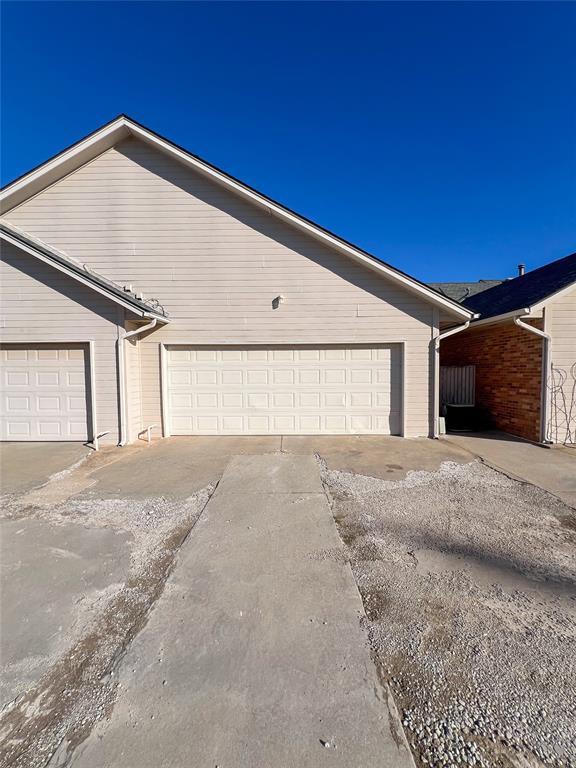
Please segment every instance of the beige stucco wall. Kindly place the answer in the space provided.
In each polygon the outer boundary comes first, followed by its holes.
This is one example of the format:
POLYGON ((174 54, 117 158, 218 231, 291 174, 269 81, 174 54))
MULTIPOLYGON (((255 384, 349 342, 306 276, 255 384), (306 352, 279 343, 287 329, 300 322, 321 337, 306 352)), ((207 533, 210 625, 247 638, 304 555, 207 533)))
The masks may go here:
POLYGON ((116 346, 119 324, 124 322, 124 310, 113 302, 16 247, 2 241, 0 251, 0 343, 84 342, 93 341, 96 385, 97 432, 110 432, 101 442, 118 442, 118 402, 116 346))
POLYGON ((572 289, 547 304, 545 310, 545 329, 551 336, 551 359, 552 373, 548 383, 549 411, 547 437, 554 442, 569 442, 576 443, 576 284, 572 289))
POLYGON ((7 220, 116 280, 158 298, 169 312, 172 323, 148 336, 140 345, 140 368, 142 372, 142 425, 160 422, 160 391, 159 342, 207 344, 264 344, 384 342, 406 342, 406 435, 428 435, 431 429, 432 391, 430 343, 437 316, 432 305, 272 216, 138 140, 128 139, 6 215, 7 220), (277 310, 272 309, 272 299, 282 293, 286 300, 277 310))

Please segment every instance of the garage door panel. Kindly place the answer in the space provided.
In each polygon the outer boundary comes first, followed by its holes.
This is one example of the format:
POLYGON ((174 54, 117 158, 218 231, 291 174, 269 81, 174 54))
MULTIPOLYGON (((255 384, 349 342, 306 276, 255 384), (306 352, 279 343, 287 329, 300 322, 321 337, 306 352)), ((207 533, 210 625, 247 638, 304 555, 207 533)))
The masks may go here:
POLYGON ((9 439, 20 439, 29 438, 31 430, 31 424, 27 421, 20 421, 17 419, 11 419, 6 425, 6 431, 9 439))
POLYGON ((42 438, 47 439, 53 438, 54 439, 62 439, 62 432, 60 423, 57 421, 40 421, 38 425, 39 434, 42 438))
POLYGON ((27 371, 10 370, 6 372, 4 383, 5 387, 10 387, 27 386, 29 383, 29 375, 27 371))
POLYGON ((7 412, 11 414, 25 414, 29 411, 30 407, 30 398, 26 397, 10 396, 6 396, 7 412))
POLYGON ((167 382, 171 434, 371 434, 401 434, 401 350, 399 345, 358 345, 353 347, 200 348, 168 346, 167 351, 167 382))
POLYGON ((34 352, 23 349, 17 349, 13 350, 4 350, 3 359, 9 361, 27 361, 33 353, 34 352))
POLYGON ((61 410, 62 407, 61 398, 57 396, 38 396, 37 399, 36 412, 42 412, 51 411, 57 413, 61 410))
POLYGON ((221 432, 224 434, 242 434, 244 429, 244 419, 240 416, 224 416, 221 420, 221 432))
POLYGON ((0 404, 1 440, 70 440, 85 441, 88 437, 87 423, 86 376, 86 350, 80 346, 71 348, 54 346, 38 347, 19 345, 13 348, 6 346, 0 349, 1 376, 0 381, 0 404))
POLYGON ((37 350, 36 355, 38 360, 49 360, 54 361, 59 359, 59 355, 61 351, 56 349, 48 349, 44 350, 37 350))

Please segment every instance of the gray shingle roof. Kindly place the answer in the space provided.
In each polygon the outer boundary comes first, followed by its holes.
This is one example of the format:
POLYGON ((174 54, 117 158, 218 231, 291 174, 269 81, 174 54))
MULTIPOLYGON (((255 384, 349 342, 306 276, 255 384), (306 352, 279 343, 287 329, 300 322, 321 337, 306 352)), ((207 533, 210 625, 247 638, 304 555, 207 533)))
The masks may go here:
POLYGON ((459 302, 463 302, 467 298, 501 284, 503 280, 481 280, 474 282, 443 282, 429 283, 430 287, 450 298, 459 302))
POLYGON ((576 252, 570 255, 510 280, 506 281, 487 290, 465 299, 462 303, 466 307, 480 314, 482 319, 508 313, 535 305, 561 290, 576 282, 576 252))

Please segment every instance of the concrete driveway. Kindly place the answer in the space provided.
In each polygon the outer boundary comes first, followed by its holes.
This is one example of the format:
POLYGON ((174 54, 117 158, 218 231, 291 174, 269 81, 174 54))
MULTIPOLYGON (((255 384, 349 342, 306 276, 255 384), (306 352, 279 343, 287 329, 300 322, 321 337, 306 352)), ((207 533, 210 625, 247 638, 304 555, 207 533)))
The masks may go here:
MULTIPOLYGON (((470 765, 492 765, 515 743, 551 760, 546 733, 562 746, 572 739, 558 669, 568 681, 574 676, 561 661, 576 634, 573 612, 573 512, 544 491, 509 479, 476 462, 470 446, 443 441, 364 437, 200 438, 179 438, 92 453, 77 445, 0 445, 3 473, 2 539, 2 701, 0 765, 21 766, 149 766, 373 766, 401 768, 412 764, 403 730, 409 734, 414 753, 431 761, 463 748, 470 765), (484 759, 477 750, 474 733, 486 744, 495 730, 504 745, 484 759), (510 713, 506 703, 517 688, 526 693, 510 713), (455 680, 456 701, 441 698, 451 692, 446 669, 455 680), (402 726, 388 684, 402 708, 402 726), (522 658, 519 685, 513 661, 522 658), (535 695, 530 675, 542 680, 535 695), (494 663, 508 658, 505 670, 494 663)), ((538 461, 521 459, 526 443, 508 452, 503 441, 498 456, 525 473, 538 461)), ((533 475, 535 483, 566 477, 556 465, 533 475)), ((551 462, 562 453, 528 447, 551 462)))
POLYGON ((411 758, 386 687, 379 682, 362 630, 363 608, 320 481, 317 453, 331 466, 347 469, 366 463, 366 471, 396 478, 421 465, 423 452, 431 469, 448 459, 468 460, 464 452, 423 441, 388 439, 179 438, 88 455, 66 447, 55 462, 52 446, 19 446, 17 464, 35 462, 29 475, 8 472, 2 527, 3 566, 3 700, 6 706, 1 721, 3 760, 12 766, 41 766, 56 752, 57 765, 181 765, 188 760, 197 765, 410 765, 411 758))
POLYGON ((21 493, 43 484, 52 476, 67 469, 88 457, 91 453, 90 449, 79 443, 5 443, 0 443, 0 495, 21 493))
POLYGON ((210 766, 351 766, 409 766, 409 751, 391 730, 386 690, 380 684, 361 629, 362 604, 338 537, 314 457, 277 454, 235 456, 228 464, 217 489, 179 555, 177 568, 143 632, 135 639, 118 671, 119 690, 111 719, 100 722, 75 756, 74 766, 210 766))

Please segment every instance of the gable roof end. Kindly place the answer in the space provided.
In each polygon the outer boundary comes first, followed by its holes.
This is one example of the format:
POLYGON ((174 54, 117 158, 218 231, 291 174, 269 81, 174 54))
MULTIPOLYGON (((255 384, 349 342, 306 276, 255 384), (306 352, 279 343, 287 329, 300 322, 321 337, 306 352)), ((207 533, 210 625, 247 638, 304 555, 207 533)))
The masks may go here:
POLYGON ((401 271, 384 262, 268 197, 197 156, 148 129, 124 115, 120 115, 84 139, 69 147, 43 164, 5 186, 0 193, 0 211, 4 213, 25 201, 35 194, 129 136, 138 138, 233 191, 280 218, 376 272, 383 274, 392 281, 456 317, 472 319, 474 312, 401 271))
POLYGON ((0 237, 3 241, 8 242, 56 268, 74 279, 90 287, 141 317, 156 319, 163 323, 168 323, 169 319, 160 304, 139 298, 131 291, 126 290, 117 284, 83 265, 63 252, 58 250, 18 228, 0 219, 0 237))
POLYGON ((482 320, 523 310, 527 308, 535 309, 539 304, 576 283, 576 252, 570 255, 484 291, 468 298, 463 302, 466 307, 480 314, 482 320))

